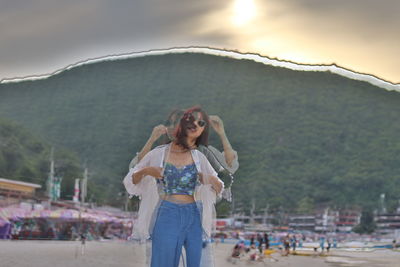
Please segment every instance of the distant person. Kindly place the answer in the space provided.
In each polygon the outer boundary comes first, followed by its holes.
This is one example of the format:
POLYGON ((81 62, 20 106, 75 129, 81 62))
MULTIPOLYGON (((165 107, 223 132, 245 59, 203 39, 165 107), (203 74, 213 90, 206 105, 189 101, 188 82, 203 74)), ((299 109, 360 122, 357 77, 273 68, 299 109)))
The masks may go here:
POLYGON ((327 246, 326 250, 327 248, 327 253, 329 253, 331 246, 331 241, 329 238, 327 241, 327 246))
POLYGON ((321 236, 320 239, 320 244, 321 252, 324 252, 325 241, 325 237, 321 236))
POLYGON ((250 246, 251 246, 255 244, 255 236, 253 233, 250 238, 250 246))
POLYGON ((269 245, 270 247, 269 242, 269 237, 267 233, 264 233, 264 237, 263 240, 265 244, 265 249, 269 249, 269 245))
POLYGON ((240 259, 243 256, 244 252, 244 246, 243 248, 242 243, 238 242, 239 243, 236 243, 232 251, 231 255, 227 260, 233 264, 236 264, 240 259))
POLYGON ((124 179, 124 185, 129 194, 136 195, 141 198, 138 221, 134 226, 134 232, 133 237, 141 241, 151 241, 151 267, 177 267, 181 257, 182 247, 185 246, 187 266, 195 267, 204 266, 213 266, 212 252, 208 246, 203 249, 203 240, 210 240, 213 227, 213 211, 217 196, 221 196, 224 185, 207 159, 197 148, 201 145, 208 146, 208 133, 210 122, 206 113, 200 107, 194 107, 185 111, 173 131, 173 139, 170 143, 155 148, 146 154, 128 173, 124 179))
POLYGON ((296 250, 297 241, 295 235, 292 235, 290 242, 291 240, 291 244, 293 252, 296 250))
POLYGON ((290 252, 290 238, 288 234, 285 238, 284 236, 282 243, 283 243, 284 251, 284 252, 283 256, 288 256, 290 252))
POLYGON ((236 258, 240 258, 241 250, 241 246, 238 244, 236 244, 233 249, 231 256, 231 257, 236 258))
POLYGON ((261 255, 263 251, 262 247, 263 245, 263 239, 261 234, 259 233, 257 233, 257 236, 258 248, 261 255))
POLYGON ((253 244, 250 246, 250 250, 248 252, 249 256, 249 260, 251 261, 255 261, 259 259, 260 255, 259 257, 258 251, 255 244, 253 244))

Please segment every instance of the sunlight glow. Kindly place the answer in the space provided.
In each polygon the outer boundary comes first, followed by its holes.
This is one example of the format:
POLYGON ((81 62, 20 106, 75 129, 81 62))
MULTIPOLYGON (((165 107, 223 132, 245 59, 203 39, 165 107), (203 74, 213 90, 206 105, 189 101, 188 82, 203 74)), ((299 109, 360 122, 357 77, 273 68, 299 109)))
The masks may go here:
POLYGON ((253 0, 235 0, 233 7, 233 10, 232 23, 237 26, 242 26, 246 24, 252 20, 255 17, 256 13, 256 7, 253 0))

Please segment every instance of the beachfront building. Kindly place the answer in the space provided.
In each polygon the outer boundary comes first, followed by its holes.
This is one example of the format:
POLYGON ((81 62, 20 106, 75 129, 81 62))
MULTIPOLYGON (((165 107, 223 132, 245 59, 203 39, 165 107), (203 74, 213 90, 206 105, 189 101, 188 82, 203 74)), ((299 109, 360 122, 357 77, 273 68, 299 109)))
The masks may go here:
POLYGON ((37 189, 41 188, 41 185, 14 180, 7 179, 3 178, 0 178, 0 206, 5 206, 18 203, 25 200, 36 200, 35 194, 37 189))
POLYGON ((225 226, 235 229, 242 228, 247 230, 258 231, 268 231, 272 230, 274 219, 276 222, 276 219, 274 215, 270 214, 266 215, 267 214, 249 216, 241 213, 239 214, 233 214, 232 218, 226 218, 231 222, 225 226))
POLYGON ((289 227, 294 230, 305 231, 313 231, 315 230, 316 216, 313 214, 304 214, 300 215, 293 215, 289 216, 289 227))
POLYGON ((317 211, 313 214, 309 214, 293 215, 289 216, 289 227, 294 230, 305 231, 312 231, 322 233, 329 232, 333 232, 350 233, 354 227, 360 223, 361 212, 357 209, 347 209, 338 211, 325 208, 317 211))
POLYGON ((361 213, 362 212, 358 209, 345 209, 339 211, 338 216, 336 223, 337 232, 348 233, 352 232, 353 228, 360 223, 361 213))
POLYGON ((336 222, 339 215, 339 212, 331 209, 330 208, 326 208, 317 211, 315 217, 315 226, 314 231, 318 233, 323 233, 336 232, 337 227, 336 226, 336 222))
POLYGON ((382 235, 387 235, 396 236, 400 231, 400 205, 394 213, 380 213, 376 214, 374 218, 376 225, 376 233, 382 235))
POLYGON ((291 215, 280 213, 264 215, 266 214, 250 216, 241 214, 237 214, 233 217, 235 222, 240 222, 246 230, 262 231, 266 231, 269 229, 273 229, 278 230, 279 227, 283 227, 288 230, 305 231, 309 231, 322 234, 335 232, 340 233, 351 233, 354 227, 360 223, 361 211, 358 207, 337 210, 327 207, 316 209, 313 213, 305 214, 291 214, 291 215))

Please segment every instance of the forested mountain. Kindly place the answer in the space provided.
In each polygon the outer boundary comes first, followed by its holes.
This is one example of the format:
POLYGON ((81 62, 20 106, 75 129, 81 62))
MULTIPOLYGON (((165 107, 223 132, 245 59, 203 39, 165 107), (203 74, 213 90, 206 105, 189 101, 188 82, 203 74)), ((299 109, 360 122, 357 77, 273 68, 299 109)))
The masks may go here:
MULTIPOLYGON (((130 160, 146 141, 154 126, 163 122, 170 110, 174 108, 185 108, 199 103, 210 114, 217 114, 223 119, 228 137, 239 154, 240 168, 235 176, 234 193, 237 204, 241 203, 245 207, 255 197, 257 208, 264 208, 267 202, 272 209, 281 207, 286 210, 296 211, 306 211, 317 205, 327 204, 340 207, 358 205, 365 207, 376 207, 381 192, 386 194, 389 208, 393 208, 400 196, 400 93, 382 89, 367 83, 350 79, 327 72, 304 72, 269 66, 251 61, 201 54, 186 53, 151 56, 112 61, 107 61, 79 66, 42 80, 0 84, 0 116, 17 122, 52 144, 70 149, 78 154, 82 162, 86 160, 91 172, 91 181, 98 190, 97 199, 113 202, 123 189, 121 182, 130 160)), ((211 138, 211 143, 221 147, 215 134, 211 138)))
MULTIPOLYGON (((0 119, 0 177, 10 179, 19 180, 32 183, 40 184, 42 188, 38 190, 44 195, 46 190, 46 181, 49 175, 50 163, 50 154, 51 146, 39 138, 33 135, 27 130, 20 126, 7 120, 0 119)), ((62 183, 61 197, 72 199, 74 179, 82 176, 82 169, 78 157, 69 151, 63 148, 59 149, 55 146, 54 151, 55 166, 57 170, 56 175, 63 178, 62 183)))

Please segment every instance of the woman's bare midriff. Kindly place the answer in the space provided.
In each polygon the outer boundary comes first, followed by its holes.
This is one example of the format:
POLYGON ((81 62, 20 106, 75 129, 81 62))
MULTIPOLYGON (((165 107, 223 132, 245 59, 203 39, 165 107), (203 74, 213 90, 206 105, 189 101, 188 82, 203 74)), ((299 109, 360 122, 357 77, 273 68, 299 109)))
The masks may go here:
POLYGON ((169 195, 165 195, 163 198, 163 199, 171 202, 180 203, 191 203, 195 201, 193 196, 189 195, 175 194, 171 194, 169 195))

